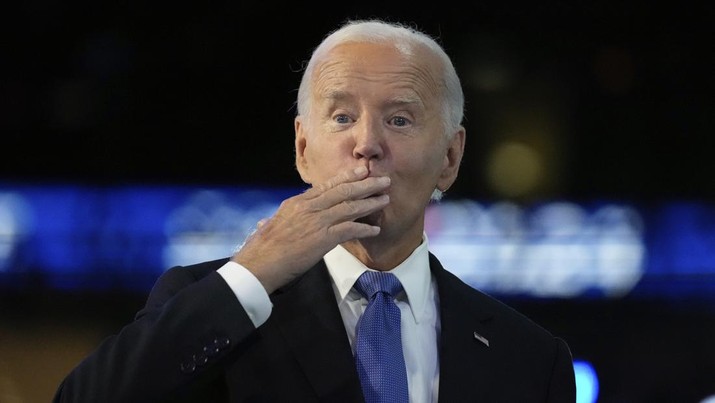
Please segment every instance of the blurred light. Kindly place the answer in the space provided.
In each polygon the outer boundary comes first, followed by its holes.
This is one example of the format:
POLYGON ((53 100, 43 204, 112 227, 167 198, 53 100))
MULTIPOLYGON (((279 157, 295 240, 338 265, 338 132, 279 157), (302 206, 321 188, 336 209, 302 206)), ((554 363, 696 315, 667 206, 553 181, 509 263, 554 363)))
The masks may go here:
POLYGON ((14 192, 0 193, 0 272, 5 271, 12 264, 14 255, 22 239, 31 232, 31 216, 29 207, 24 199, 20 194, 14 192))
POLYGON ((237 247, 254 229, 258 221, 271 216, 279 206, 280 200, 270 192, 252 191, 241 194, 241 202, 235 202, 226 193, 213 190, 200 190, 190 195, 186 201, 172 210, 164 226, 167 240, 163 255, 164 267, 169 268, 174 266, 214 259, 225 256, 230 256, 237 247))
POLYGON ((487 173, 489 181, 494 189, 501 195, 508 198, 523 196, 531 192, 538 187, 544 176, 543 158, 536 150, 522 143, 506 141, 496 146, 488 158, 487 173))
MULTIPOLYGON (((706 302, 715 301, 715 208, 707 204, 672 202, 657 206, 638 206, 609 202, 586 204, 561 201, 522 205, 511 202, 480 203, 473 200, 441 200, 427 207, 425 226, 432 250, 448 270, 472 286, 494 294, 544 298, 615 298, 631 295, 665 299, 699 298, 706 302)), ((253 229, 258 221, 273 214, 282 200, 303 191, 299 189, 218 188, 206 189, 184 186, 141 186, 92 188, 70 185, 9 187, 0 185, 0 286, 22 287, 38 282, 49 288, 68 290, 100 290, 106 287, 146 291, 163 271, 174 265, 182 265, 229 256, 253 229)))
POLYGON ((599 389, 599 381, 595 370, 591 364, 585 361, 579 360, 575 360, 573 365, 575 374, 576 384, 576 390, 577 394, 576 403, 594 403, 597 401, 599 389))
POLYGON ((542 297, 573 297, 589 293, 611 297, 623 296, 635 287, 644 273, 645 242, 643 238, 642 220, 637 211, 629 206, 606 204, 589 211, 575 203, 553 202, 527 209, 510 202, 502 202, 487 206, 471 201, 444 201, 427 209, 426 228, 431 247, 447 269, 476 288, 503 294, 524 294, 542 297))
POLYGON ((699 403, 715 403, 715 395, 710 395, 712 396, 709 396, 700 401, 699 403))

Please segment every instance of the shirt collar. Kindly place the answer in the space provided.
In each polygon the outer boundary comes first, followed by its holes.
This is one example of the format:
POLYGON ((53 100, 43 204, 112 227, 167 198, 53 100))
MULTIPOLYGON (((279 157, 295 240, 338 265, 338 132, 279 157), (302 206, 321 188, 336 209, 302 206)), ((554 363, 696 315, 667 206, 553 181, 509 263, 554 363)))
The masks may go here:
MULTIPOLYGON (((394 274, 400 281, 407 296, 410 308, 417 323, 421 321, 424 314, 431 283, 431 274, 429 266, 428 243, 427 235, 423 233, 423 241, 405 260, 389 272, 394 274)), ((345 299, 359 276, 366 270, 372 270, 367 267, 343 247, 338 245, 323 257, 341 302, 345 299)))

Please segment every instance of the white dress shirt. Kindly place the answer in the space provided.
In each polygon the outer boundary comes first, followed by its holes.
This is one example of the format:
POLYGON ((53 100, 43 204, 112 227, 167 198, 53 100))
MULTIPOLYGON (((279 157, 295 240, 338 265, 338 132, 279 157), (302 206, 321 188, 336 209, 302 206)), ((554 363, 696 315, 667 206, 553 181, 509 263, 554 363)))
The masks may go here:
MULTIPOLYGON (((438 298, 435 283, 429 268, 428 239, 424 233, 423 241, 406 260, 390 271, 401 281, 404 291, 395 298, 401 313, 402 340, 408 378, 408 384, 411 403, 437 403, 439 376, 438 344, 440 329, 438 298)), ((331 277, 336 300, 345 326, 349 341, 354 353, 355 327, 368 302, 353 286, 358 277, 366 270, 371 270, 340 245, 324 255, 324 259, 331 277)), ((264 323, 270 314, 272 305, 266 292, 257 279, 244 267, 234 262, 229 262, 218 270, 234 292, 256 327, 264 323)))

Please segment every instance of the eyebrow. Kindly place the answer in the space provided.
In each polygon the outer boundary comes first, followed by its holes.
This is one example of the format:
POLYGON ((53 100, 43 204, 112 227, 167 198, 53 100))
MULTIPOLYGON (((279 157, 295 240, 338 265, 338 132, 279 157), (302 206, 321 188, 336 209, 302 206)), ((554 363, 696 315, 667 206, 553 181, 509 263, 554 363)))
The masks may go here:
POLYGON ((405 96, 397 96, 390 99, 386 104, 391 105, 423 105, 422 99, 417 96, 403 95, 405 96))
MULTIPOLYGON (((423 105, 422 99, 416 95, 399 95, 389 98, 384 104, 388 106, 392 106, 423 105)), ((331 89, 323 92, 320 96, 332 101, 339 101, 350 100, 356 97, 352 94, 350 92, 338 89, 331 89)))
POLYGON ((329 100, 338 101, 353 98, 353 95, 346 91, 335 89, 330 89, 319 93, 322 97, 329 100))

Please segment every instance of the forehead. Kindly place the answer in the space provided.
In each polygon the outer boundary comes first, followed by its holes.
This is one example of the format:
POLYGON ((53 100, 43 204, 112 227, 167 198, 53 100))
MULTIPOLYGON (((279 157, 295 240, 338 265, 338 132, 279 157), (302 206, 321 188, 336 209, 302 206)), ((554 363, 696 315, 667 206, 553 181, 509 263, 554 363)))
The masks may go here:
POLYGON ((415 47, 402 51, 393 45, 372 43, 344 43, 337 46, 327 52, 317 64, 313 74, 313 90, 316 96, 331 98, 337 93, 363 93, 377 90, 398 92, 403 96, 417 96, 423 103, 440 95, 439 65, 435 56, 423 48, 415 47))

